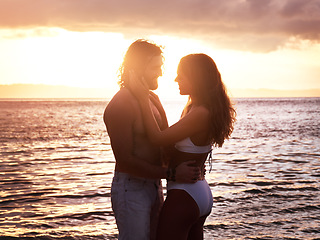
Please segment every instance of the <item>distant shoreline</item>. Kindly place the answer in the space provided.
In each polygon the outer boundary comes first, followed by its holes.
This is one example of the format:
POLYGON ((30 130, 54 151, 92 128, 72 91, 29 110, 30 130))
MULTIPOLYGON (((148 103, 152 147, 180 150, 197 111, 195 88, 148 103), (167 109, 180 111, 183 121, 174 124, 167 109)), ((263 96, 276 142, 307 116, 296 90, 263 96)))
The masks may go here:
MULTIPOLYGON (((0 98, 0 102, 53 102, 81 102, 79 101, 88 102, 108 102, 112 99, 110 98, 0 98)), ((237 97, 235 98, 231 98, 233 102, 234 101, 237 102, 237 100, 242 101, 244 100, 249 101, 259 101, 277 100, 281 101, 292 100, 292 101, 302 99, 319 99, 320 97, 237 97)), ((160 101, 164 104, 179 103, 182 103, 187 102, 181 99, 166 99, 160 101)))
MULTIPOLYGON (((110 99, 116 93, 117 89, 99 88, 87 88, 64 86, 60 86, 40 84, 12 84, 10 85, 0 85, 0 98, 3 99, 69 99, 110 99)), ((229 89, 229 93, 232 98, 283 98, 320 97, 320 89, 310 89, 292 90, 270 89, 229 89)), ((162 99, 165 97, 159 94, 160 98, 162 99)))

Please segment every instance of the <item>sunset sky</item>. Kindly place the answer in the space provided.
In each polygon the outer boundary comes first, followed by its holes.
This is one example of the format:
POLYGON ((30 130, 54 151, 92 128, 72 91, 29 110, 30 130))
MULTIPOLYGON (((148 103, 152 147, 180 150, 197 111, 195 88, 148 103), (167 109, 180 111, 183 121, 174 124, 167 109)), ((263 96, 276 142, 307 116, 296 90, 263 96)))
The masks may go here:
POLYGON ((203 52, 211 56, 216 62, 228 89, 262 89, 295 90, 320 89, 320 0, 164 0, 160 1, 144 0, 31 0, 0 0, 0 84, 4 85, 17 83, 32 84, 62 85, 85 88, 106 88, 109 96, 118 91, 117 78, 117 71, 127 48, 137 38, 146 38, 164 46, 165 63, 163 76, 159 80, 159 96, 176 96, 179 90, 174 82, 177 64, 182 56, 192 53, 203 52))

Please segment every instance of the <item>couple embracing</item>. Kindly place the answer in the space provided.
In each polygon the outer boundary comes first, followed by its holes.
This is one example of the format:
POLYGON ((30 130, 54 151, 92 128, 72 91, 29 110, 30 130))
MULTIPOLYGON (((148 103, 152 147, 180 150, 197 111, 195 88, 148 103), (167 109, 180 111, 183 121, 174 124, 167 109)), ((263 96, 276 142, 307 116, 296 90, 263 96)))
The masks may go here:
POLYGON ((231 135, 235 118, 235 111, 227 94, 219 72, 215 63, 210 57, 204 54, 193 54, 183 57, 178 65, 176 81, 179 86, 180 94, 189 96, 188 102, 182 112, 181 119, 169 128, 165 112, 158 97, 152 91, 158 88, 158 77, 162 75, 162 68, 163 62, 162 51, 160 47, 145 40, 138 40, 131 44, 127 51, 120 69, 120 89, 108 104, 104 113, 104 119, 116 162, 111 191, 112 208, 116 219, 120 240, 179 239, 203 239, 203 225, 212 208, 213 200, 210 188, 205 179, 205 162, 213 146, 221 147, 226 139, 231 135), (161 179, 167 179, 167 195, 164 202, 161 179))

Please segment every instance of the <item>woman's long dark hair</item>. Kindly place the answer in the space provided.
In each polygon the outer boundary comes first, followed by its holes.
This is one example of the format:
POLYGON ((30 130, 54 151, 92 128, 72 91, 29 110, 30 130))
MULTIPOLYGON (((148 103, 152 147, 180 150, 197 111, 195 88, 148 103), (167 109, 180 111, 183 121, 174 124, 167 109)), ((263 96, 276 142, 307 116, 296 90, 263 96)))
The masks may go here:
MULTIPOLYGON (((191 82, 192 86, 195 90, 197 97, 208 109, 210 113, 210 120, 209 139, 211 144, 215 146, 222 147, 224 140, 229 138, 233 130, 236 117, 236 112, 227 94, 226 89, 221 79, 221 76, 213 59, 205 54, 191 54, 181 58, 178 69, 185 74, 191 82)), ((184 110, 183 115, 189 111, 192 105, 190 97, 189 100, 184 110)))

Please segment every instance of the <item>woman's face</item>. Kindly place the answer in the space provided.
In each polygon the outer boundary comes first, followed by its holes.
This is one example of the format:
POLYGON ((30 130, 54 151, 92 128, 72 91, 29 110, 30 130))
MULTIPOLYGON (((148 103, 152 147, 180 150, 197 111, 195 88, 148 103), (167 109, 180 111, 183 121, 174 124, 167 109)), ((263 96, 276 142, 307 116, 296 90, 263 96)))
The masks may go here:
POLYGON ((183 95, 188 95, 192 94, 192 87, 190 79, 182 72, 180 67, 178 67, 177 76, 175 80, 175 82, 177 82, 179 86, 180 94, 183 95))

